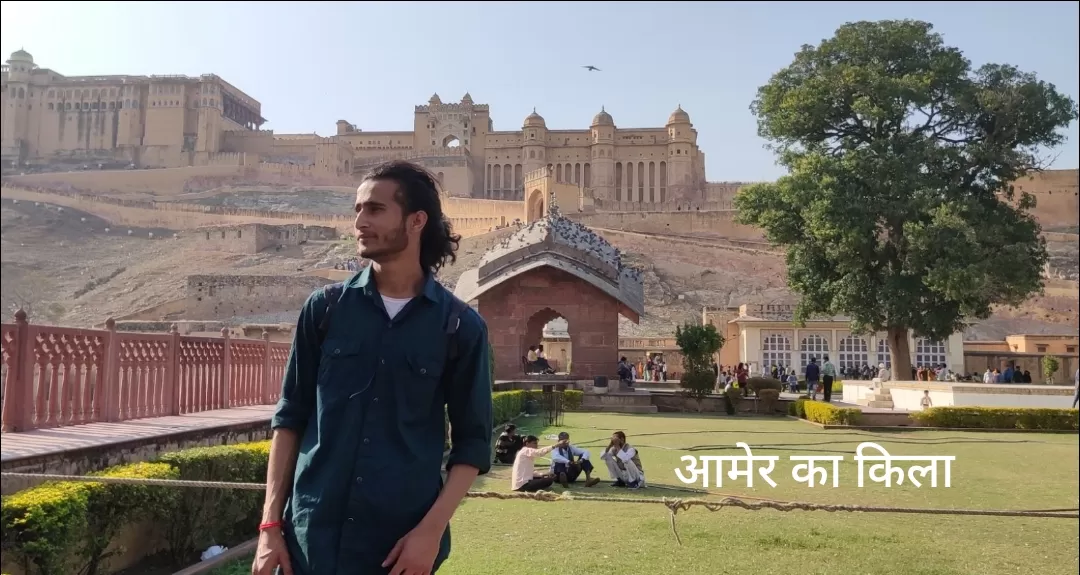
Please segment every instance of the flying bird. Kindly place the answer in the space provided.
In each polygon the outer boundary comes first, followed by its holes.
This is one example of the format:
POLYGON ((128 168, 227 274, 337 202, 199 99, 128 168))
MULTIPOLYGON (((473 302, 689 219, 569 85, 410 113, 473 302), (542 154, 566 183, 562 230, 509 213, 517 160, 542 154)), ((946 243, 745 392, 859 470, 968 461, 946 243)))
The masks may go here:
POLYGON ((582 67, 591 72, 594 71, 601 71, 600 69, 594 66, 590 65, 587 65, 582 67))

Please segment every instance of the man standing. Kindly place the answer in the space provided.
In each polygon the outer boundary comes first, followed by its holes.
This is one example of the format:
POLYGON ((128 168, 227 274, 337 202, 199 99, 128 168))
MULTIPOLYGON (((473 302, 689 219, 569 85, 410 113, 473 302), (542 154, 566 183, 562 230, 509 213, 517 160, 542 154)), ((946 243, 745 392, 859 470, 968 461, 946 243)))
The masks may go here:
POLYGON ((828 355, 824 355, 824 363, 821 369, 821 374, 824 393, 824 402, 831 402, 832 389, 836 372, 835 368, 831 362, 828 355))
POLYGON ((313 292, 300 312, 278 406, 271 423, 274 430, 267 479, 267 490, 253 575, 271 575, 279 566, 283 575, 397 575, 435 572, 450 554, 449 520, 477 476, 490 470, 492 406, 487 326, 477 313, 442 287, 433 276, 448 261, 454 261, 459 238, 443 215, 436 181, 426 170, 405 162, 393 162, 375 167, 357 189, 354 224, 360 256, 372 264, 340 285, 313 292), (445 436, 444 407, 451 425, 451 448, 445 484, 441 472, 445 436))
POLYGON ((805 369, 805 377, 807 384, 807 388, 808 396, 813 400, 817 399, 818 386, 820 381, 820 367, 817 365, 816 358, 811 358, 809 363, 805 369))

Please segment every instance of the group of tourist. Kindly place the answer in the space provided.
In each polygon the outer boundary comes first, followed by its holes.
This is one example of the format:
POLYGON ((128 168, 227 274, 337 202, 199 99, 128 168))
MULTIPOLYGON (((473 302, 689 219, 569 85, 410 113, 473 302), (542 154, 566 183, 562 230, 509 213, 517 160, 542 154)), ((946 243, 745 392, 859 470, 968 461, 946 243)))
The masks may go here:
MULTIPOLYGON (((560 432, 556 443, 539 448, 539 439, 534 435, 520 436, 515 425, 509 423, 496 441, 495 458, 496 463, 512 466, 511 489, 520 492, 534 492, 548 489, 557 482, 566 489, 584 475, 584 487, 595 487, 601 480, 593 475, 594 469, 589 451, 573 445, 567 432, 560 432), (535 460, 547 455, 551 462, 547 471, 537 471, 535 460)), ((637 489, 645 486, 644 472, 638 451, 628 443, 624 431, 615 431, 601 456, 612 480, 611 487, 637 489)))
POLYGON ((621 357, 617 368, 620 379, 630 385, 637 381, 656 382, 668 382, 668 365, 660 354, 648 354, 644 361, 640 360, 636 363, 629 361, 625 355, 621 357))
POLYGON ((554 374, 555 370, 548 361, 545 354, 543 344, 539 345, 531 345, 529 348, 525 357, 525 363, 524 370, 527 375, 532 374, 554 374))

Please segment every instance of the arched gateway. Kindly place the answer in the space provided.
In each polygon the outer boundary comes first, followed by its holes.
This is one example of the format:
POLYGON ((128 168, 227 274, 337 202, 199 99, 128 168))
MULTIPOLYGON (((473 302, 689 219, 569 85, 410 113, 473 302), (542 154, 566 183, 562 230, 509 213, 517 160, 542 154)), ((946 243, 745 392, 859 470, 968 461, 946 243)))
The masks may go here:
POLYGON ((496 362, 495 379, 519 379, 523 377, 522 359, 530 345, 539 344, 541 326, 555 317, 563 317, 568 323, 572 358, 571 377, 588 378, 600 375, 615 376, 618 357, 618 327, 620 314, 637 323, 644 312, 643 274, 638 270, 624 265, 617 249, 590 229, 563 216, 552 198, 547 213, 510 236, 485 254, 478 267, 464 272, 456 284, 455 295, 467 302, 474 302, 487 323, 496 362))

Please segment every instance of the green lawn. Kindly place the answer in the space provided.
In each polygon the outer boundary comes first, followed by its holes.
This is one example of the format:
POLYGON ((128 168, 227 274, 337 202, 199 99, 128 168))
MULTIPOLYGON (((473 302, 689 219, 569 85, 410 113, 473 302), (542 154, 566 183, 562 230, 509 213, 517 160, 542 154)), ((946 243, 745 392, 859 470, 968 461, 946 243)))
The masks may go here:
MULTIPOLYGON (((700 507, 678 514, 677 525, 684 545, 680 547, 671 533, 666 508, 656 504, 466 500, 452 522, 453 552, 439 575, 617 574, 621 575, 692 574, 798 574, 921 575, 1076 574, 1080 521, 1059 519, 1009 518, 725 509, 714 514, 700 507)), ((577 445, 591 449, 595 460, 613 430, 625 430, 631 443, 639 448, 650 484, 683 487, 674 472, 684 454, 742 454, 733 444, 746 441, 757 455, 780 455, 771 479, 779 485, 774 489, 755 476, 755 488, 725 479, 723 488, 709 491, 791 501, 926 508, 1035 509, 1079 507, 1080 475, 1077 434, 1009 434, 916 431, 892 433, 822 430, 799 421, 697 416, 570 413, 561 429, 538 429, 530 418, 518 422, 525 432, 541 435, 568 430, 577 445), (902 486, 889 488, 871 483, 858 489, 855 448, 862 441, 874 441, 895 455, 954 455, 951 488, 902 486), (840 468, 840 486, 809 488, 792 480, 788 455, 845 455, 840 468)), ((591 490, 576 486, 583 494, 696 497, 655 487, 631 493, 607 487, 607 481, 591 490)), ((480 490, 509 490, 509 467, 496 467, 474 487, 480 490)), ((246 573, 247 559, 233 571, 220 571, 218 575, 246 573)))

